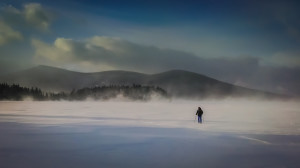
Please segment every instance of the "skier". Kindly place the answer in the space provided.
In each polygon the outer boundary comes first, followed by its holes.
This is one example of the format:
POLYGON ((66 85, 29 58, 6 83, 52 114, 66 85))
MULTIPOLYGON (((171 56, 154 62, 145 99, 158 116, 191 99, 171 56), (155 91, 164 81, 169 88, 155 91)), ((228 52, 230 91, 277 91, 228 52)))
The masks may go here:
POLYGON ((198 114, 198 123, 202 123, 202 118, 203 112, 201 108, 199 106, 198 109, 196 113, 197 116, 198 114))

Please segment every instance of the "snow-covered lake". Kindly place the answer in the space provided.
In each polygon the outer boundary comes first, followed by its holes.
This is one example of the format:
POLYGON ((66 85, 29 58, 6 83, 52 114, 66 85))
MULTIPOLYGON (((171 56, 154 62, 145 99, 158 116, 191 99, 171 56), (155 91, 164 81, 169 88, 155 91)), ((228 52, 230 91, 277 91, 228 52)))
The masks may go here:
POLYGON ((0 102, 0 121, 5 122, 32 123, 42 125, 55 125, 66 124, 89 125, 127 126, 139 127, 178 128, 188 128, 212 132, 231 132, 244 133, 263 134, 300 135, 300 102, 294 102, 266 101, 242 100, 228 100, 206 101, 183 101, 176 100, 169 102, 123 102, 119 101, 111 102, 97 102, 93 101, 77 102, 36 102, 32 101, 14 102, 0 102), (196 117, 195 114, 198 106, 201 106, 204 111, 204 124, 200 125, 195 121, 196 117))
POLYGON ((79 102, 43 102, 23 101, 19 102, 9 101, 0 102, 0 167, 110 167, 197 167, 201 166, 208 167, 300 167, 300 162, 298 158, 300 151, 300 104, 296 101, 274 101, 226 99, 226 100, 192 101, 183 100, 143 102, 124 102, 120 101, 102 102, 91 101, 79 102), (204 110, 204 124, 197 124, 195 115, 198 105, 204 110))

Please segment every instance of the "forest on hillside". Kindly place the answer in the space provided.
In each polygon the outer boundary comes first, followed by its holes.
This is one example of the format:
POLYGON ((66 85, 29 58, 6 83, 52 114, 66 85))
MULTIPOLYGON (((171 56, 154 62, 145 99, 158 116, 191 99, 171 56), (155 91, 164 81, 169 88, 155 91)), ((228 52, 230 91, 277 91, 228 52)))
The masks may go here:
POLYGON ((99 100, 106 100, 118 98, 123 98, 131 100, 135 100, 146 101, 150 100, 152 98, 167 98, 168 96, 167 92, 163 89, 159 87, 155 86, 145 86, 137 84, 129 85, 108 85, 91 87, 79 89, 78 90, 74 89, 69 93, 61 92, 57 93, 51 92, 44 92, 40 89, 36 87, 30 87, 32 88, 25 87, 15 84, 10 85, 6 83, 0 83, 0 100, 11 100, 20 101, 28 98, 39 101, 60 100, 71 100, 69 101, 90 99, 99 100))

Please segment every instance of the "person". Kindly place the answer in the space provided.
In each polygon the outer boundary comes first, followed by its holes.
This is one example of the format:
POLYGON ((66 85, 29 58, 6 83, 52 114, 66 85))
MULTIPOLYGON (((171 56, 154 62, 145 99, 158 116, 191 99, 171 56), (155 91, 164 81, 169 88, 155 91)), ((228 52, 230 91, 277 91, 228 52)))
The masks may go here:
POLYGON ((198 106, 198 109, 196 113, 197 116, 198 114, 198 123, 202 123, 202 119, 203 111, 200 106, 199 108, 198 106))

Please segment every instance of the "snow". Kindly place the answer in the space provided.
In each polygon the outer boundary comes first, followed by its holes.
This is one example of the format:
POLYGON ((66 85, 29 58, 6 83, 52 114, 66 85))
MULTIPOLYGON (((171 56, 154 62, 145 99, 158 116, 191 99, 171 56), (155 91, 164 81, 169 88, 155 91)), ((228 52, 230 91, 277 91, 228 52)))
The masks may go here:
POLYGON ((53 125, 66 124, 89 125, 123 126, 142 127, 175 128, 186 128, 212 132, 229 132, 259 134, 300 135, 300 104, 295 101, 273 101, 228 99, 226 100, 192 101, 183 100, 163 101, 141 102, 124 102, 120 101, 104 102, 91 101, 79 102, 36 102, 32 101, 14 102, 0 102, 0 122, 34 123, 41 125, 53 125), (201 106, 204 111, 204 124, 197 124, 195 114, 198 106, 201 106))
POLYGON ((104 102, 89 101, 83 102, 35 102, 31 101, 13 102, 0 102, 0 167, 17 168, 29 167, 34 168, 70 167, 75 168, 80 168, 84 167, 93 168, 103 167, 108 168, 121 168, 125 167, 136 168, 150 168, 154 167, 175 168, 187 167, 191 168, 204 167, 230 167, 234 168, 247 167, 287 167, 296 168, 300 167, 299 154, 300 148, 299 109, 299 102, 289 102, 228 99, 226 100, 192 101, 183 100, 143 102, 124 102, 120 101, 104 102), (195 120, 195 115, 198 105, 204 110, 204 124, 198 124, 195 120))

